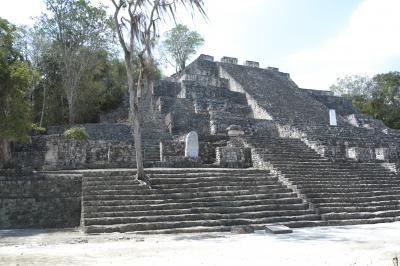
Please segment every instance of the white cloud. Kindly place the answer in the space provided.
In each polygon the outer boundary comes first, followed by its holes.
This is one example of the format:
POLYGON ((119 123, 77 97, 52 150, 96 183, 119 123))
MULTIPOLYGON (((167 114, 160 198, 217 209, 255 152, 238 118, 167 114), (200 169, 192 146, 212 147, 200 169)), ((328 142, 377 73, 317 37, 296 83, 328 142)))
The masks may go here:
POLYGON ((346 29, 325 42, 320 46, 313 49, 303 51, 289 56, 287 62, 287 67, 292 74, 293 78, 301 87, 305 87, 319 89, 326 89, 339 77, 349 74, 355 74, 362 73, 373 74, 379 70, 379 67, 392 58, 400 56, 400 17, 399 13, 400 7, 400 0, 366 0, 360 4, 351 17, 346 29))

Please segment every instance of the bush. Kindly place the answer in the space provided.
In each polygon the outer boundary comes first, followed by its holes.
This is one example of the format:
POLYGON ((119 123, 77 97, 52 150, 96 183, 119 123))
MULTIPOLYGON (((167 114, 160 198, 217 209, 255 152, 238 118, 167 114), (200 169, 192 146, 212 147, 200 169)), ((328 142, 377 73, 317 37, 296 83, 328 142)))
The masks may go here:
POLYGON ((88 135, 85 129, 85 128, 76 127, 68 129, 64 132, 64 136, 70 139, 78 141, 81 140, 87 139, 88 137, 88 135))
POLYGON ((35 123, 34 122, 31 126, 31 132, 34 133, 38 134, 42 134, 46 132, 46 128, 42 127, 41 127, 35 123))

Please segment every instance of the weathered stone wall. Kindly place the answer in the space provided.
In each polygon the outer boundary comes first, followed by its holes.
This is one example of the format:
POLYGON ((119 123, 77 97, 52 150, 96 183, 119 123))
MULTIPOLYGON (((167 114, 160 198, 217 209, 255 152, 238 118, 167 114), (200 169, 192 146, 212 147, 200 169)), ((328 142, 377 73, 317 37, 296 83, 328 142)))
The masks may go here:
MULTIPOLYGON (((32 138, 32 142, 28 144, 17 144, 13 145, 12 153, 12 157, 15 163, 19 168, 35 170, 40 170, 44 169, 48 170, 71 169, 98 168, 108 168, 133 167, 136 165, 135 156, 135 149, 132 141, 104 140, 93 140, 91 139, 79 141, 70 140, 62 135, 45 135, 43 136, 37 136, 32 138)), ((145 161, 150 161, 159 160, 159 147, 154 147, 149 144, 144 146, 145 161)))
MULTIPOLYGON (((328 95, 318 94, 313 92, 311 93, 310 93, 314 98, 315 99, 324 104, 327 108, 331 109, 335 109, 338 114, 344 116, 352 114, 356 114, 359 113, 358 111, 353 105, 351 100, 344 97, 336 96, 332 95, 328 95)), ((307 90, 308 93, 312 90, 307 90)))
POLYGON ((271 120, 265 120, 249 118, 245 119, 242 117, 233 116, 232 114, 230 117, 229 113, 221 112, 212 112, 210 117, 211 121, 211 134, 216 135, 227 135, 227 128, 231 125, 237 125, 241 127, 247 135, 259 135, 263 134, 268 135, 278 135, 275 123, 271 120))
POLYGON ((60 228, 71 227, 75 227, 80 225, 81 210, 81 203, 82 177, 79 175, 73 175, 53 176, 36 175, 32 176, 20 176, 18 177, 0 176, 0 229, 23 228, 52 228, 56 227, 60 228))
POLYGON ((251 149, 244 146, 243 140, 239 137, 233 137, 228 141, 226 146, 222 147, 216 147, 216 161, 221 167, 238 168, 246 168, 252 166, 251 155, 251 149))
POLYGON ((185 134, 191 131, 195 131, 201 136, 206 136, 210 134, 210 119, 208 114, 201 114, 173 111, 166 116, 165 122, 169 131, 170 135, 178 135, 185 134))
POLYGON ((353 114, 346 116, 347 121, 352 125, 356 127, 363 127, 369 129, 380 129, 384 130, 388 128, 387 127, 383 122, 383 121, 375 119, 372 118, 362 114, 353 114))
MULTIPOLYGON (((185 136, 183 135, 170 140, 164 140, 161 142, 162 158, 161 160, 164 162, 173 161, 178 162, 182 162, 182 166, 186 165, 185 153, 185 136)), ((221 146, 225 146, 228 139, 228 137, 222 136, 221 137, 215 136, 208 136, 202 137, 199 141, 199 162, 206 164, 212 164, 216 162, 216 148, 221 146)), ((174 167, 181 166, 177 163, 175 163, 174 167)))
POLYGON ((76 141, 68 139, 62 136, 53 135, 48 137, 46 146, 47 146, 43 168, 48 170, 63 169, 105 168, 133 167, 136 165, 135 158, 135 149, 133 143, 131 142, 104 140, 88 140, 76 141))

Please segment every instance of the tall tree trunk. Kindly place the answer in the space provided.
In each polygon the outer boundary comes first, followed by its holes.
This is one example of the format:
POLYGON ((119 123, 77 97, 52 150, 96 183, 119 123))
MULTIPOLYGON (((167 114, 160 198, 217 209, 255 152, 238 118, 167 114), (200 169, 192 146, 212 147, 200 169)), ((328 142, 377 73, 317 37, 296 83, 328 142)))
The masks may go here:
POLYGON ((68 99, 68 108, 69 120, 69 124, 74 124, 75 122, 75 116, 74 103, 73 99, 68 99))
POLYGON ((130 109, 130 120, 133 130, 133 134, 135 150, 136 159, 137 177, 138 179, 142 179, 145 177, 143 157, 142 149, 141 128, 141 122, 140 101, 137 94, 138 93, 137 88, 141 86, 140 81, 142 78, 142 71, 140 71, 137 87, 135 87, 133 76, 133 65, 132 61, 129 56, 126 60, 126 64, 128 84, 129 91, 130 109))
POLYGON ((45 110, 46 96, 46 86, 44 86, 43 95, 43 100, 41 114, 39 126, 42 127, 44 115, 45 110))
POLYGON ((9 161, 11 159, 11 155, 10 150, 9 143, 6 139, 2 138, 0 138, 0 163, 3 163, 9 161))

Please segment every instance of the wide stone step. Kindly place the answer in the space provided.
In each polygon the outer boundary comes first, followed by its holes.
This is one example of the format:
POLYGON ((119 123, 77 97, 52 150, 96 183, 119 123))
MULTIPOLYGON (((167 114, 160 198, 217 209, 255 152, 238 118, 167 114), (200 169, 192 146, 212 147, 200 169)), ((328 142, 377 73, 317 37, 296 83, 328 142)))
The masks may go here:
MULTIPOLYGON (((239 178, 250 177, 264 177, 269 175, 269 172, 259 173, 239 173, 241 172, 233 173, 221 173, 206 172, 202 173, 190 173, 168 174, 154 174, 150 173, 148 174, 150 178, 155 178, 159 179, 166 178, 164 179, 175 178, 188 179, 220 177, 221 178, 226 177, 239 178)), ((127 179, 135 179, 135 174, 130 175, 123 175, 101 176, 102 175, 94 176, 85 176, 85 181, 89 182, 93 181, 110 180, 114 180, 116 177, 122 180, 127 179)))
MULTIPOLYGON (((237 174, 247 174, 268 173, 268 170, 256 169, 237 169, 239 170, 231 169, 223 169, 217 168, 213 169, 191 168, 186 168, 181 169, 177 168, 172 169, 159 169, 154 168, 150 169, 145 169, 145 172, 152 175, 157 174, 167 175, 184 174, 199 174, 201 175, 205 173, 208 175, 217 175, 225 173, 229 173, 234 175, 237 174)), ((85 171, 84 174, 86 178, 95 177, 120 176, 133 176, 137 173, 135 169, 126 169, 122 170, 101 170, 85 171)), ((62 171, 68 173, 70 171, 62 171)))
MULTIPOLYGON (((268 160, 271 164, 277 167, 285 169, 298 169, 300 170, 315 169, 327 171, 352 171, 360 173, 368 173, 372 171, 379 173, 383 170, 380 166, 378 166, 369 169, 357 167, 348 167, 337 165, 330 163, 313 162, 307 161, 292 161, 288 160, 286 161, 282 160, 276 161, 278 160, 268 160)), ((389 171, 384 170, 385 172, 390 173, 389 171)))
POLYGON ((298 185, 297 188, 303 193, 309 195, 313 198, 313 195, 322 195, 325 193, 357 193, 370 192, 379 191, 392 192, 396 192, 400 191, 400 186, 394 187, 391 186, 383 187, 381 185, 369 186, 362 186, 354 185, 350 187, 348 186, 331 187, 331 186, 327 187, 319 186, 321 187, 305 188, 300 188, 298 185))
POLYGON ((383 183, 375 184, 352 184, 346 183, 344 182, 343 184, 339 183, 340 184, 334 184, 330 183, 329 185, 323 184, 314 183, 308 184, 297 184, 296 187, 306 193, 309 192, 326 192, 339 190, 344 191, 348 191, 352 190, 356 191, 383 190, 396 190, 400 189, 400 185, 396 185, 383 183))
MULTIPOLYGON (((217 182, 221 183, 230 182, 243 182, 247 181, 254 182, 265 182, 264 184, 268 183, 273 184, 277 182, 279 178, 265 177, 259 177, 204 177, 185 179, 187 178, 151 178, 150 181, 152 185, 169 184, 173 186, 176 184, 187 184, 187 185, 200 183, 217 182)), ((110 179, 102 180, 100 179, 96 181, 83 182, 83 185, 91 186, 100 185, 118 185, 129 184, 134 185, 139 183, 135 179, 127 180, 120 180, 116 179, 112 180, 110 179)))
POLYGON ((263 224, 278 223, 294 221, 316 220, 320 220, 320 216, 316 215, 300 215, 302 216, 276 217, 253 219, 231 219, 209 220, 180 221, 176 222, 148 223, 119 224, 109 225, 94 225, 86 227, 86 233, 112 232, 131 232, 149 230, 171 229, 192 227, 203 226, 207 227, 214 226, 231 226, 240 225, 263 224))
MULTIPOLYGON (((270 176, 269 172, 262 172, 258 173, 220 173, 222 174, 214 173, 199 173, 189 174, 191 173, 183 174, 176 174, 178 175, 170 174, 164 174, 166 175, 158 174, 148 174, 149 178, 166 179, 174 178, 181 179, 186 179, 191 180, 189 179, 208 178, 217 178, 215 177, 224 178, 253 178, 266 177, 270 176)), ((125 180, 136 179, 135 174, 131 175, 124 175, 102 176, 95 176, 85 177, 84 179, 89 182, 91 181, 112 180, 116 179, 125 180)))
MULTIPOLYGON (((186 233, 184 234, 193 233, 199 233, 222 232, 228 232, 231 230, 231 226, 210 226, 212 227, 204 226, 193 226, 195 227, 179 228, 165 229, 153 230, 135 231, 136 234, 177 234, 186 233)), ((314 221, 293 221, 281 223, 277 223, 280 225, 285 225, 292 228, 307 227, 322 226, 326 225, 326 221, 316 220, 314 221)), ((256 230, 265 230, 265 224, 261 223, 262 224, 249 224, 256 230)), ((275 223, 269 223, 273 225, 275 223)))
MULTIPOLYGON (((174 184, 172 187, 171 184, 156 184, 152 183, 152 190, 184 190, 197 188, 200 189, 204 189, 216 187, 231 187, 233 189, 241 187, 264 186, 273 189, 284 188, 284 186, 280 184, 275 182, 253 181, 232 182, 220 181, 215 182, 204 182, 184 184, 174 184)), ((100 184, 94 185, 90 184, 83 187, 84 191, 91 191, 114 190, 134 190, 138 188, 139 184, 135 185, 127 184, 106 184, 108 185, 100 184)), ((140 189, 144 189, 141 186, 140 189)))
POLYGON ((186 200, 195 199, 227 197, 245 196, 258 195, 264 195, 265 197, 276 198, 281 198, 294 197, 297 195, 293 192, 271 193, 270 195, 267 189, 250 188, 245 190, 229 191, 200 192, 192 193, 185 193, 163 194, 150 194, 134 195, 130 194, 126 195, 120 195, 116 194, 112 195, 84 195, 83 198, 84 201, 92 201, 115 200, 164 200, 162 199, 186 200))
POLYGON ((203 208, 216 209, 221 208, 225 210, 239 208, 249 209, 254 208, 265 208, 265 210, 294 209, 308 209, 308 204, 303 202, 300 198, 287 198, 285 199, 269 199, 247 200, 233 201, 201 202, 176 203, 172 202, 141 205, 139 204, 135 205, 135 202, 123 202, 122 206, 120 201, 112 201, 102 202, 101 205, 92 205, 84 204, 84 211, 89 213, 100 212, 138 212, 171 210, 188 209, 205 209, 203 208))
POLYGON ((390 191, 360 191, 356 192, 354 191, 346 192, 348 191, 336 192, 332 192, 326 193, 322 192, 312 193, 304 193, 306 194, 308 198, 334 198, 338 197, 342 198, 365 197, 384 196, 388 195, 389 196, 396 195, 400 195, 400 190, 394 190, 390 191))
POLYGON ((192 206, 205 206, 208 204, 216 205, 217 204, 224 206, 221 204, 226 204, 225 206, 234 206, 234 204, 241 204, 241 202, 246 203, 244 202, 252 201, 256 204, 262 202, 262 204, 283 204, 300 203, 303 201, 299 198, 292 196, 285 198, 274 198, 270 195, 260 194, 253 194, 249 195, 235 196, 233 199, 231 196, 227 197, 211 197, 203 198, 181 199, 168 199, 146 200, 106 200, 98 201, 100 200, 86 201, 88 200, 83 201, 83 206, 113 206, 136 205, 169 205, 173 206, 173 204, 192 204, 192 206))
POLYGON ((241 171, 237 170, 238 171, 226 172, 215 172, 215 171, 195 173, 155 173, 149 172, 150 176, 153 176, 159 178, 165 177, 166 178, 176 177, 175 178, 181 177, 188 178, 205 177, 220 176, 220 177, 224 176, 241 177, 247 177, 256 176, 254 177, 263 176, 268 176, 271 172, 267 170, 245 170, 241 171))
POLYGON ((392 210, 399 210, 400 206, 397 205, 399 204, 391 204, 393 205, 387 204, 385 204, 381 206, 353 206, 349 207, 344 206, 340 207, 318 207, 318 210, 320 214, 331 213, 346 213, 365 212, 374 212, 392 210))
POLYGON ((391 217, 395 217, 400 216, 400 210, 385 210, 387 211, 367 212, 357 212, 351 213, 347 212, 335 213, 326 213, 321 215, 324 220, 338 220, 359 219, 369 219, 374 218, 391 217))
MULTIPOLYGON (((174 183, 169 180, 157 180, 151 179, 151 184, 153 189, 174 188, 181 188, 181 189, 197 187, 224 186, 245 186, 268 185, 272 187, 277 186, 281 186, 279 182, 270 178, 246 179, 229 180, 214 178, 216 179, 200 179, 195 182, 182 182, 174 183)), ((133 180, 129 181, 124 181, 117 180, 113 181, 95 181, 84 183, 84 188, 89 189, 104 188, 104 187, 112 189, 113 188, 136 187, 139 183, 133 180)))
POLYGON ((304 156, 301 155, 301 152, 297 153, 290 154, 270 153, 256 153, 259 155, 266 161, 271 161, 280 162, 284 161, 293 162, 316 162, 314 163, 322 162, 326 162, 327 160, 316 155, 304 154, 304 156))
POLYGON ((388 171, 384 171, 382 170, 378 171, 379 169, 373 172, 369 171, 349 171, 345 169, 335 169, 313 168, 315 169, 309 168, 299 168, 286 166, 284 167, 277 167, 278 169, 286 174, 290 175, 293 174, 298 174, 315 176, 320 174, 337 175, 339 174, 344 176, 349 175, 373 176, 388 176, 395 177, 397 176, 388 171))
POLYGON ((290 210, 293 211, 295 210, 302 211, 308 210, 308 204, 304 203, 300 204, 283 204, 275 205, 271 204, 269 205, 253 205, 229 206, 209 205, 206 207, 195 207, 189 204, 175 204, 167 209, 161 208, 161 205, 153 205, 148 208, 143 208, 147 206, 131 206, 104 207, 85 207, 84 218, 107 217, 128 217, 145 216, 168 215, 184 214, 203 213, 240 213, 245 212, 290 210), (131 209, 127 208, 131 207, 131 209))
POLYGON ((382 196, 361 197, 341 197, 321 198, 313 198, 308 200, 313 203, 322 203, 341 202, 354 203, 363 202, 361 203, 377 201, 396 200, 400 200, 400 195, 384 195, 382 196))
POLYGON ((234 191, 239 191, 251 189, 256 191, 261 190, 265 190, 269 193, 287 193, 293 191, 282 186, 278 187, 272 187, 268 185, 259 185, 257 186, 214 186, 210 187, 190 188, 181 189, 181 188, 160 189, 156 189, 152 188, 151 190, 143 189, 143 187, 139 187, 128 189, 109 189, 105 188, 101 189, 98 188, 89 190, 85 189, 84 191, 85 196, 96 195, 148 195, 152 194, 157 195, 170 195, 186 193, 211 192, 234 191))
MULTIPOLYGON (((208 180, 203 182, 201 182, 181 183, 173 185, 173 188, 185 189, 194 187, 199 188, 203 187, 222 186, 256 186, 260 185, 264 186, 268 186, 271 188, 278 188, 284 186, 276 180, 273 180, 269 178, 261 178, 263 179, 253 180, 245 180, 247 179, 237 181, 227 180, 222 181, 220 180, 212 181, 208 180)), ((169 184, 162 183, 156 184, 152 183, 152 188, 157 189, 164 189, 169 188, 172 186, 169 184)))
POLYGON ((337 208, 346 207, 367 207, 388 206, 398 206, 400 201, 396 200, 374 200, 376 201, 360 202, 331 202, 319 203, 315 203, 316 208, 326 208, 339 207, 337 208))
POLYGON ((389 184, 394 184, 392 185, 400 184, 400 179, 397 179, 389 177, 379 177, 374 178, 370 177, 350 177, 346 176, 340 177, 333 177, 327 176, 329 177, 288 177, 288 179, 295 183, 302 184, 330 184, 334 185, 335 184, 339 185, 340 184, 378 184, 382 183, 389 184))
POLYGON ((139 223, 145 223, 178 222, 180 221, 185 222, 189 221, 214 220, 222 220, 245 219, 260 219, 274 217, 278 217, 308 215, 313 215, 318 216, 311 210, 284 210, 282 211, 263 211, 251 212, 229 213, 211 213, 207 212, 203 213, 177 214, 170 215, 162 214, 164 215, 145 216, 125 217, 127 216, 119 217, 110 217, 88 218, 84 218, 84 226, 97 225, 111 225, 116 224, 139 223))
POLYGON ((400 220, 400 218, 398 217, 377 217, 375 218, 371 218, 365 219, 367 218, 354 219, 334 220, 330 220, 326 221, 327 225, 335 226, 346 225, 368 224, 384 223, 395 222, 400 220))

